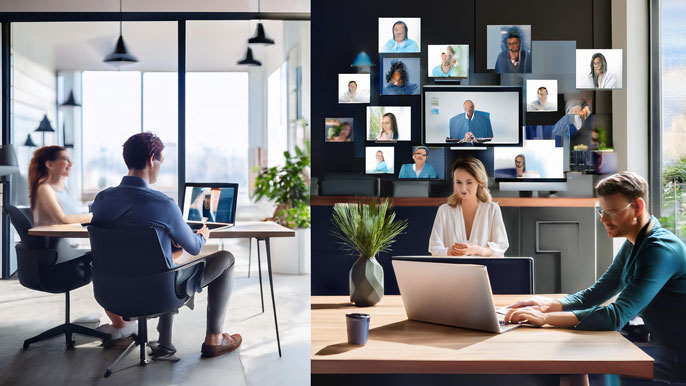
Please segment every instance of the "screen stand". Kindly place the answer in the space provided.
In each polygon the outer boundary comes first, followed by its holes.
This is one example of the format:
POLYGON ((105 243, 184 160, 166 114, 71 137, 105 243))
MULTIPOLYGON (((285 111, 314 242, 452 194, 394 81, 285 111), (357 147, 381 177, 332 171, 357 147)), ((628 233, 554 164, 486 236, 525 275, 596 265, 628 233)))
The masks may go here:
POLYGON ((538 198, 538 191, 520 191, 519 194, 520 197, 527 198, 538 198))

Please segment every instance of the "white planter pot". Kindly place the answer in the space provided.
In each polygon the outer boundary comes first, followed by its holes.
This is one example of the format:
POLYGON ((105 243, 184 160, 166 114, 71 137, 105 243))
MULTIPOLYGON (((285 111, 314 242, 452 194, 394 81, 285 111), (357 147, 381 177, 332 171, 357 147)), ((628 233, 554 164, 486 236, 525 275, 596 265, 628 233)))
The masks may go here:
POLYGON ((272 269, 273 273, 302 275, 310 273, 310 236, 311 232, 309 228, 304 229, 295 229, 296 236, 292 238, 288 237, 276 237, 270 239, 271 247, 271 255, 272 269))

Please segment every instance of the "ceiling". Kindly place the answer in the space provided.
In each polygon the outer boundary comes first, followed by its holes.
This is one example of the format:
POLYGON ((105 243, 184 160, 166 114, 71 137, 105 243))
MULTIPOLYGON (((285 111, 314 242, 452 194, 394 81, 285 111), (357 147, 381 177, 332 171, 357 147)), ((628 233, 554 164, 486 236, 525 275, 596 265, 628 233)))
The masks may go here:
MULTIPOLYGON (((37 22, 35 23, 12 23, 12 46, 15 51, 35 62, 58 71, 111 70, 115 68, 101 60, 112 51, 119 33, 119 22, 37 22)), ((188 21, 186 25, 186 49, 187 71, 245 71, 247 67, 235 63, 244 57, 247 46, 247 39, 254 34, 257 21, 188 21)), ((123 36, 130 53, 137 57, 139 62, 121 68, 126 70, 141 71, 177 71, 177 22, 123 22, 123 36)), ((252 47, 256 58, 283 53, 284 23, 310 23, 293 21, 267 20, 263 22, 268 36, 276 41, 276 45, 252 47)))
MULTIPOLYGON (((122 7, 124 11, 131 12, 257 12, 258 8, 262 12, 310 13, 310 0, 196 0, 192 1, 184 0, 122 0, 122 7)), ((119 11, 119 0, 1 0, 0 5, 0 12, 106 12, 119 11)))

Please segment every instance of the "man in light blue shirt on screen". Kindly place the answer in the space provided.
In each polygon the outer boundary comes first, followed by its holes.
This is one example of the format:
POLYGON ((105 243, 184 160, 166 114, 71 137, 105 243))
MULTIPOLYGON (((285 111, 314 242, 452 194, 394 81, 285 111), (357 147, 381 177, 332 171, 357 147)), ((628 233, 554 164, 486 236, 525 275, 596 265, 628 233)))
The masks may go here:
POLYGON ((452 117, 449 122, 450 138, 459 140, 463 140, 467 142, 473 142, 478 138, 493 138, 493 132, 490 120, 490 113, 481 111, 476 111, 474 103, 470 100, 466 100, 463 105, 465 112, 452 117))
POLYGON ((424 146, 418 146, 414 149, 413 156, 414 164, 403 164, 399 173, 398 179, 412 179, 425 178, 430 179, 437 178, 437 175, 432 165, 427 163, 428 155, 428 148, 424 146))

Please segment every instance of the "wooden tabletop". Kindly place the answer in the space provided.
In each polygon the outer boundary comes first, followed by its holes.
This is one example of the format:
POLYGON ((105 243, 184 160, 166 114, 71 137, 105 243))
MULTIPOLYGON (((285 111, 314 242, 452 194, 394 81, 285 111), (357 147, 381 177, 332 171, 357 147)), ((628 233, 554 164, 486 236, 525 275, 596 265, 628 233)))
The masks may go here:
MULTIPOLYGON (((241 238, 254 237, 258 238, 277 237, 295 237, 295 231, 272 222, 263 222, 255 221, 253 222, 244 222, 236 223, 234 227, 223 229, 210 231, 210 238, 241 238)), ((88 233, 87 228, 78 223, 76 224, 65 224, 46 226, 40 226, 29 229, 29 234, 36 236, 61 237, 78 238, 88 238, 88 233)))
MULTIPOLYGON (((502 334, 496 334, 408 320, 399 295, 384 297, 380 303, 373 307, 358 308, 351 304, 348 296, 315 296, 311 298, 311 370, 313 374, 441 373, 446 374, 568 374, 607 373, 652 378, 653 370, 653 359, 615 331, 578 331, 566 329, 521 327, 502 334), (371 314, 369 340, 365 346, 354 346, 347 344, 345 314, 353 311, 371 314)), ((496 305, 504 306, 531 295, 494 295, 496 305)))
MULTIPOLYGON (((538 198, 501 197, 493 197, 493 201, 497 203, 502 207, 585 207, 592 208, 598 206, 598 199, 593 197, 585 198, 552 197, 538 198)), ((402 207, 405 206, 417 206, 436 207, 447 202, 447 197, 413 198, 396 198, 390 197, 394 206, 402 207)), ((311 196, 311 206, 332 206, 336 203, 343 202, 357 202, 360 198, 365 199, 371 199, 371 197, 333 196, 311 196)))

